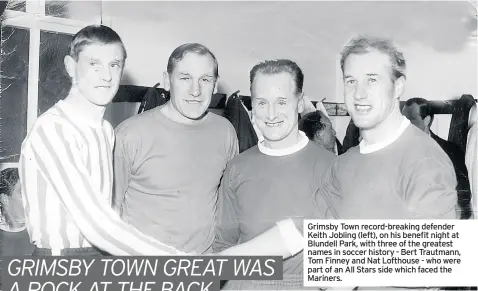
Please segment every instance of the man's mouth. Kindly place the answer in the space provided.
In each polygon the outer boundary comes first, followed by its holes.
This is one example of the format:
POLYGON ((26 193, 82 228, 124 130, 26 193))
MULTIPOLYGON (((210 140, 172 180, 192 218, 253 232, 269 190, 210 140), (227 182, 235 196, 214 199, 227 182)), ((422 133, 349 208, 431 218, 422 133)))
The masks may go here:
POLYGON ((276 122, 265 122, 265 125, 269 127, 278 127, 282 125, 283 123, 283 121, 280 121, 276 122))
POLYGON ((105 89, 110 89, 111 87, 112 86, 102 85, 101 86, 97 86, 94 88, 105 89))
POLYGON ((365 113, 371 110, 372 108, 372 106, 370 105, 365 105, 355 104, 354 106, 356 111, 365 113))
POLYGON ((185 100, 186 103, 191 104, 198 104, 202 102, 198 100, 197 100, 185 100))

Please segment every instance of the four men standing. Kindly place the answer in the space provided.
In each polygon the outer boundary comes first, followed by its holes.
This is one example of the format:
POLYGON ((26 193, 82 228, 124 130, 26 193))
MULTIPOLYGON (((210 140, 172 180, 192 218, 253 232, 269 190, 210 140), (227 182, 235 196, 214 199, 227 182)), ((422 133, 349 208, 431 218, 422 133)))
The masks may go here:
POLYGON ((250 71, 250 80, 254 123, 264 138, 258 145, 237 156, 238 144, 234 127, 225 119, 207 111, 219 77, 217 60, 212 52, 202 45, 194 43, 182 45, 174 50, 169 59, 164 81, 171 98, 166 104, 126 120, 116 130, 116 139, 110 124, 103 119, 105 107, 116 94, 126 58, 126 51, 118 35, 109 28, 102 26, 85 27, 74 38, 65 65, 73 83, 70 95, 41 116, 22 145, 20 176, 29 233, 37 254, 64 255, 81 252, 99 254, 99 249, 115 255, 207 254, 215 250, 230 254, 253 253, 264 248, 263 242, 269 239, 270 253, 293 255, 284 264, 284 280, 280 282, 230 282, 228 288, 302 288, 302 259, 292 247, 297 236, 284 236, 298 230, 283 230, 295 224, 273 224, 292 217, 300 230, 302 218, 403 219, 457 218, 456 180, 452 163, 440 146, 401 114, 398 102, 406 84, 406 65, 402 54, 388 41, 371 38, 355 38, 344 48, 341 60, 347 109, 363 138, 359 146, 336 158, 331 152, 310 142, 306 135, 298 129, 298 116, 303 109, 302 91, 304 76, 297 64, 289 60, 264 61, 250 71), (278 232, 282 235, 284 244, 276 243, 278 232))

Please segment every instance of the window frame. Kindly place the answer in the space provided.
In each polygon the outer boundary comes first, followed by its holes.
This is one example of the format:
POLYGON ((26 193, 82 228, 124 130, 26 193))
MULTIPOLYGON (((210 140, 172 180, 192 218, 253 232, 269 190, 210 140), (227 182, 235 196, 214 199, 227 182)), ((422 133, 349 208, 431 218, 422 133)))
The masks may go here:
MULTIPOLYGON (((22 112, 27 115, 27 136, 38 117, 39 80, 40 46, 40 35, 41 31, 47 31, 61 34, 74 35, 81 29, 86 26, 96 24, 101 24, 111 26, 110 20, 100 17, 92 22, 71 19, 45 15, 46 0, 27 1, 25 1, 26 8, 26 12, 10 10, 7 8, 4 12, 1 26, 7 26, 29 30, 29 53, 28 62, 29 66, 28 75, 28 83, 27 112, 22 112)), ((0 171, 9 168, 18 168, 18 162, 0 162, 0 171)))

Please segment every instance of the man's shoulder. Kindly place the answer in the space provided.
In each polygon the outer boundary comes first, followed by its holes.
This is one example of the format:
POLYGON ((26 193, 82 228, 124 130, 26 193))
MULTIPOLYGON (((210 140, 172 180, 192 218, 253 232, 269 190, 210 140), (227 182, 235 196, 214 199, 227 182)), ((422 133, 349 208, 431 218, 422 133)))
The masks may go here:
POLYGON ((154 118, 154 115, 158 114, 159 108, 160 107, 156 107, 156 108, 137 114, 134 115, 121 122, 115 129, 116 132, 122 132, 135 131, 139 128, 144 127, 148 127, 150 126, 149 122, 154 118))
POLYGON ((318 162, 323 163, 323 162, 328 163, 332 163, 332 162, 337 156, 333 153, 322 146, 315 143, 316 142, 309 141, 306 147, 303 149, 306 155, 312 159, 313 159, 318 162))
POLYGON ((56 143, 79 135, 79 131, 72 121, 63 114, 60 108, 55 105, 43 113, 37 118, 32 128, 22 143, 22 150, 31 147, 36 147, 41 140, 40 144, 49 140, 55 140, 56 143))
POLYGON ((430 135, 421 130, 413 125, 409 125, 407 129, 404 134, 404 137, 400 145, 403 149, 402 150, 408 155, 421 155, 426 156, 431 155, 435 155, 439 152, 445 154, 440 144, 430 135))
POLYGON ((338 161, 336 162, 345 162, 349 160, 351 158, 355 156, 360 155, 360 145, 357 145, 350 148, 345 152, 337 156, 336 160, 338 161))
POLYGON ((234 127, 230 121, 228 119, 213 112, 209 111, 208 114, 208 118, 210 118, 212 122, 215 126, 217 129, 217 127, 224 128, 228 130, 233 130, 235 131, 234 127))
POLYGON ((241 153, 238 154, 229 162, 232 163, 238 164, 252 160, 257 160, 258 156, 259 156, 262 154, 259 149, 257 145, 254 146, 246 150, 241 153))
POLYGON ((31 132, 35 132, 41 129, 50 129, 54 128, 57 129, 62 128, 66 128, 69 130, 75 130, 75 127, 72 121, 67 118, 62 112, 60 108, 56 105, 53 106, 39 116, 36 120, 32 129, 31 132))
POLYGON ((400 152, 396 156, 405 167, 414 168, 420 165, 428 165, 429 168, 433 167, 437 169, 443 167, 453 169, 453 163, 446 151, 434 138, 416 127, 412 127, 407 136, 401 145, 400 152))

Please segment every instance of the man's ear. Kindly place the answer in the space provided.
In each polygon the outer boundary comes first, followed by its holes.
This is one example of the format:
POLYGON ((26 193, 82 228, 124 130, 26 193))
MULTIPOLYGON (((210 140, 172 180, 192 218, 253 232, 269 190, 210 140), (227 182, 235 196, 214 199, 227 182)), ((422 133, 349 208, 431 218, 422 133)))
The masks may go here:
POLYGON ((305 108, 304 100, 303 96, 304 98, 304 94, 302 91, 298 96, 299 100, 298 98, 298 112, 299 114, 303 113, 303 112, 305 108))
POLYGON ((70 78, 75 79, 76 75, 76 68, 77 62, 69 55, 68 55, 64 57, 64 62, 65 68, 70 78))
POLYGON ((318 130, 314 135, 314 140, 316 141, 323 142, 323 139, 318 130))
POLYGON ((163 75, 164 88, 166 91, 170 91, 170 81, 169 74, 166 72, 164 72, 163 75))
POLYGON ((218 76, 215 81, 214 87, 213 94, 217 94, 219 81, 219 76, 218 76))
POLYGON ((394 99, 398 99, 402 96, 405 91, 405 86, 406 80, 404 76, 402 76, 394 81, 394 99))

